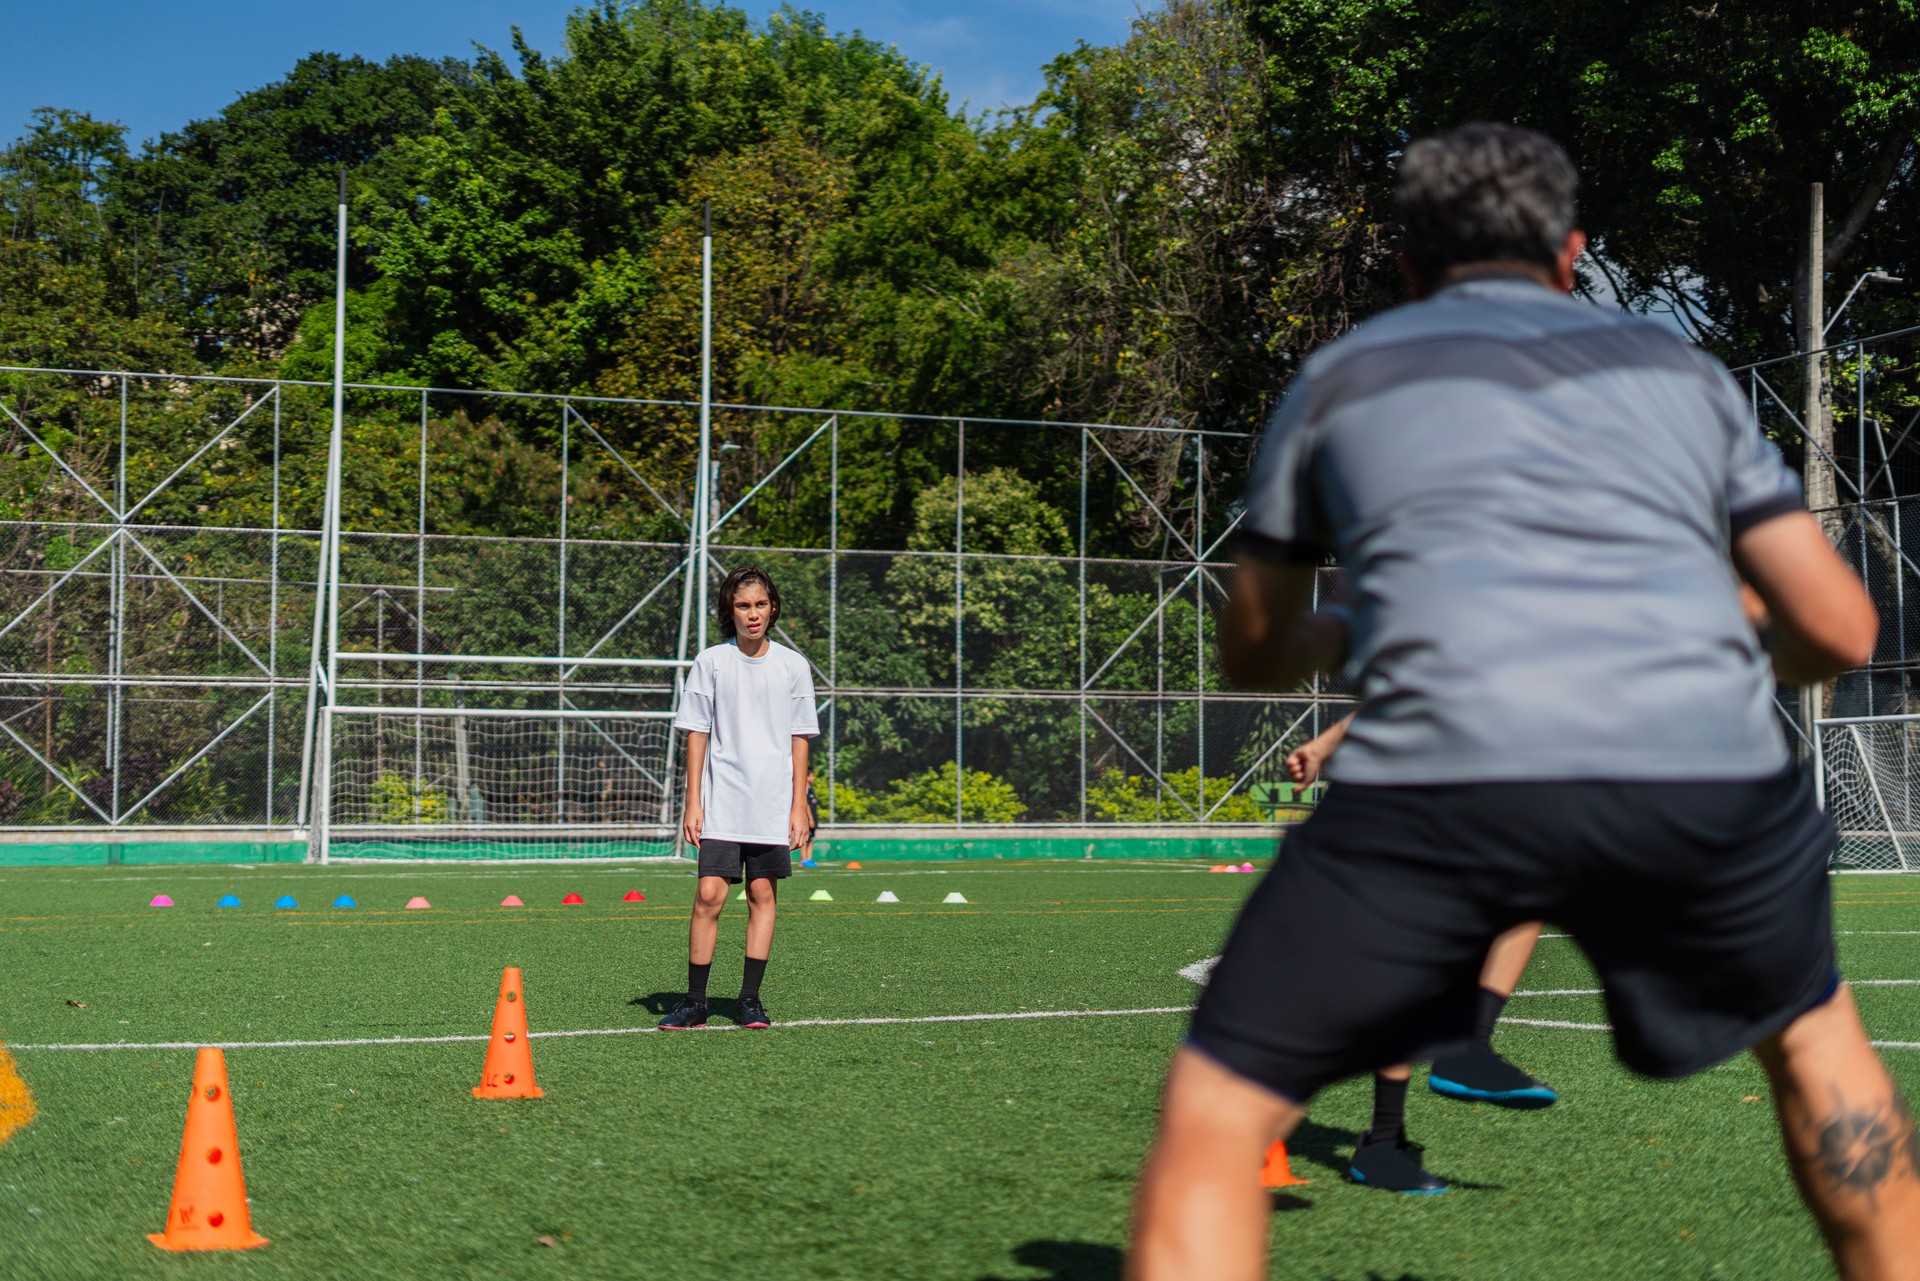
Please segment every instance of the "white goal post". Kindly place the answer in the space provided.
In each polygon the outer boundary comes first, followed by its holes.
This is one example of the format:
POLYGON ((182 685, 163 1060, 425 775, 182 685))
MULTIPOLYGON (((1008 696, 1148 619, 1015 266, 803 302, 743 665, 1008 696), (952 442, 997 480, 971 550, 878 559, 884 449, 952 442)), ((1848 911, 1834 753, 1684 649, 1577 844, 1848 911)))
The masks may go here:
POLYGON ((1817 719, 1813 739, 1816 786, 1821 806, 1829 814, 1840 834, 1833 864, 1838 869, 1903 872, 1920 870, 1920 713, 1817 719))
MULTIPOLYGON (((496 682, 460 688, 437 682, 406 690, 410 703, 336 703, 321 707, 309 841, 313 861, 374 860, 438 861, 661 858, 674 856, 683 781, 678 776, 671 706, 601 708, 576 706, 558 682, 496 682), (483 695, 486 705, 463 705, 483 695)), ((340 661, 552 666, 564 673, 575 667, 671 669, 677 678, 690 664, 674 659, 604 659, 386 654, 342 651, 340 661)), ((677 702, 681 681, 666 689, 634 690, 640 701, 677 702)), ((353 682, 342 682, 342 696, 353 694, 353 682)))

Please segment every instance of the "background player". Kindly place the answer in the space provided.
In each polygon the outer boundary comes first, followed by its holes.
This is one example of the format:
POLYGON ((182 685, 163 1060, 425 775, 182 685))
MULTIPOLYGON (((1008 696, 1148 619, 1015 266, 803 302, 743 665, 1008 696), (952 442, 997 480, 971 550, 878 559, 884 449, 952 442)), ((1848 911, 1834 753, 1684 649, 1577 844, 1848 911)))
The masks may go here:
MULTIPOLYGON (((1481 969, 1472 1046, 1435 1059, 1429 1072, 1429 1088, 1447 1097, 1514 1108, 1548 1107, 1558 1098, 1556 1092, 1500 1056, 1490 1044, 1498 1019, 1529 961, 1542 929, 1539 922, 1529 922, 1513 927, 1495 940, 1481 969)), ((1405 1104, 1412 1066, 1401 1064, 1375 1072, 1373 1114, 1368 1129, 1357 1140, 1350 1171, 1356 1179, 1378 1189, 1406 1193, 1434 1193, 1446 1190, 1447 1182, 1423 1168, 1423 1146, 1410 1142, 1405 1132, 1405 1104)), ((1312 785, 1345 736, 1354 714, 1347 715, 1284 758, 1289 777, 1300 789, 1312 785)))
POLYGON ((1567 926, 1602 979, 1618 1057, 1644 1076, 1688 1076, 1751 1046, 1769 1078, 1790 1167, 1844 1277, 1920 1278, 1920 1145, 1907 1104, 1873 1050, 1835 962, 1828 867, 1835 834, 1787 749, 1774 709, 1774 683, 1811 684, 1871 660, 1879 624, 1870 598, 1831 545, 1725 370, 1670 329, 1567 299, 1586 237, 1576 227, 1574 168, 1547 138, 1509 125, 1471 125, 1408 147, 1397 180, 1406 273, 1414 299, 1317 352, 1296 377, 1262 444, 1220 641, 1223 670, 1242 685, 1285 690, 1317 670, 1358 666, 1362 709, 1331 768, 1341 785, 1299 826, 1243 910, 1169 1072, 1160 1126, 1139 1190, 1129 1276, 1244 1281, 1264 1276, 1269 1205, 1256 1176, 1270 1139, 1290 1132, 1318 1088, 1468 1032, 1485 949, 1506 928, 1542 918, 1567 926), (1354 576, 1352 614, 1313 609, 1315 568, 1334 553, 1354 576), (1767 607, 1764 638, 1742 610, 1741 578, 1767 607))
POLYGON ((659 1024, 665 1030, 704 1027, 708 1014, 706 994, 720 918, 731 885, 746 881, 748 912, 744 969, 736 1021, 747 1028, 764 1028, 771 1024, 759 995, 774 933, 778 881, 792 875, 791 850, 801 845, 811 823, 805 800, 809 740, 819 734, 809 667, 801 656, 769 638, 780 611, 778 591, 767 572, 749 565, 728 573, 718 593, 719 628, 724 641, 699 653, 689 674, 674 727, 687 732, 687 777, 682 839, 698 848, 698 885, 690 924, 687 996, 659 1024))

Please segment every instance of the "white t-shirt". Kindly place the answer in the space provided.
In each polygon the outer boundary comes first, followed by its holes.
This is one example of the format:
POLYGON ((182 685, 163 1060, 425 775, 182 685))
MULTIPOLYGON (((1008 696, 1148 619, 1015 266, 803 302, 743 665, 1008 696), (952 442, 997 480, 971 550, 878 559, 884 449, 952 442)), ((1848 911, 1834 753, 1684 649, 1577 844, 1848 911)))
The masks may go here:
POLYGON ((771 641, 760 658, 746 658, 732 639, 699 653, 688 675, 674 728, 710 735, 700 790, 704 814, 702 837, 747 843, 788 845, 788 820, 794 800, 792 738, 818 736, 814 689, 807 663, 797 652, 771 641))

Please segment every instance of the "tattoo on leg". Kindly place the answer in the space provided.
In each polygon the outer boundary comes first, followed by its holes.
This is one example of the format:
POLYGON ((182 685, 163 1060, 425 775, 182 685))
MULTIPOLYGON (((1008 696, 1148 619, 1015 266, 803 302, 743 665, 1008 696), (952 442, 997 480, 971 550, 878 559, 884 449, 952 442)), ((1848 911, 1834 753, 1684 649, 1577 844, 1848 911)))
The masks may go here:
POLYGON ((1810 1118, 1807 1125, 1814 1134, 1814 1152, 1805 1161, 1822 1176, 1831 1191, 1863 1193, 1872 1205, 1877 1201, 1876 1192, 1903 1163, 1913 1177, 1920 1177, 1920 1136, 1916 1135, 1914 1120, 1896 1087, 1889 1098, 1849 1107, 1835 1090, 1834 1111, 1822 1118, 1810 1118))

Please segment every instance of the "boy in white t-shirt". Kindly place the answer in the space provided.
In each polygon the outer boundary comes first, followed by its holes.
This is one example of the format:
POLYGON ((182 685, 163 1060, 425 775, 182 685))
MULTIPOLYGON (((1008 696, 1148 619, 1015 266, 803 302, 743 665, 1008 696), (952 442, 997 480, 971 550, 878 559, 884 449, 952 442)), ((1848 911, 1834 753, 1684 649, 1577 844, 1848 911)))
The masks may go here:
POLYGON ((690 925, 688 995, 658 1025, 665 1030, 703 1027, 708 1015, 706 992, 721 915, 731 885, 745 880, 748 906, 744 972, 737 1016, 740 1026, 763 1029, 771 1024, 758 994, 775 931, 776 881, 792 875, 791 850, 802 845, 811 824, 805 799, 809 740, 819 735, 810 670, 801 655, 769 639, 780 612, 779 593, 766 571, 748 565, 728 573, 717 596, 722 643, 700 652, 689 674, 674 727, 687 732, 687 780, 682 839, 698 848, 698 887, 690 925))

